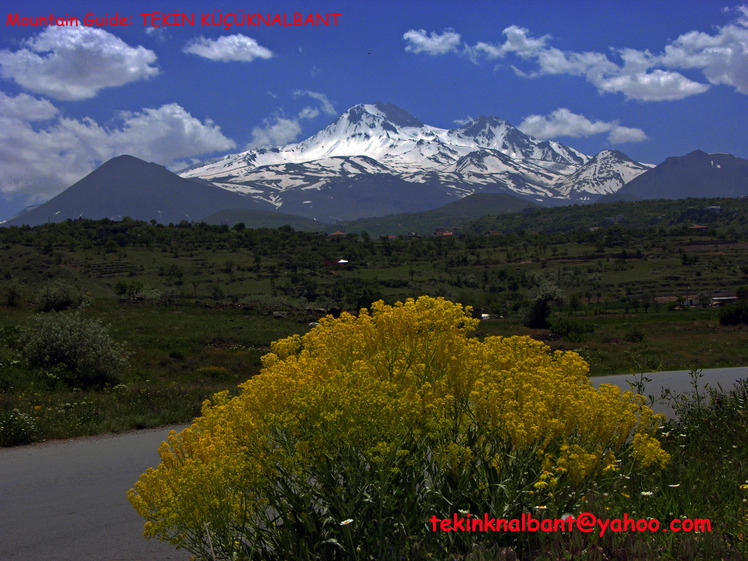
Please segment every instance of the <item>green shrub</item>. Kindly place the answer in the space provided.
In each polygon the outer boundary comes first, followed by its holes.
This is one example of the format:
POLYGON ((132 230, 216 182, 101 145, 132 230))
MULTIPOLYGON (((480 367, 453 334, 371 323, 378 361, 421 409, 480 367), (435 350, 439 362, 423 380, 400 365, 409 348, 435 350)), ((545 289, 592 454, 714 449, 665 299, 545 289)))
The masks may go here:
POLYGON ((645 341, 646 337, 644 332, 641 327, 637 326, 633 326, 629 325, 626 330, 624 334, 624 339, 629 342, 636 343, 645 341))
POLYGON ((143 283, 137 280, 128 281, 120 280, 114 286, 115 293, 123 299, 136 300, 143 291, 144 288, 143 283))
POLYGON ((21 291, 19 283, 14 280, 4 282, 3 289, 3 296, 2 296, 4 304, 8 307, 15 307, 19 305, 21 298, 21 291))
POLYGON ((740 300, 748 300, 748 285, 742 285, 737 287, 736 291, 736 295, 739 301, 740 300))
POLYGON ((116 342, 109 336, 107 328, 97 320, 85 320, 79 313, 71 314, 54 313, 35 317, 25 328, 21 337, 22 356, 33 366, 52 370, 67 386, 84 388, 103 385, 116 382, 120 373, 126 369, 128 364, 128 355, 122 344, 116 342))
POLYGON ((65 282, 49 282, 37 297, 34 302, 34 309, 39 312, 45 312, 62 311, 68 309, 81 307, 85 302, 85 298, 78 287, 65 282))
POLYGON ((724 307, 720 310, 719 319, 721 325, 729 325, 748 324, 748 300, 739 300, 736 304, 724 307))
POLYGON ((573 342, 578 342, 582 340, 584 334, 590 333, 594 333, 594 326, 591 324, 567 318, 560 318, 553 322, 550 328, 551 332, 566 338, 573 342))

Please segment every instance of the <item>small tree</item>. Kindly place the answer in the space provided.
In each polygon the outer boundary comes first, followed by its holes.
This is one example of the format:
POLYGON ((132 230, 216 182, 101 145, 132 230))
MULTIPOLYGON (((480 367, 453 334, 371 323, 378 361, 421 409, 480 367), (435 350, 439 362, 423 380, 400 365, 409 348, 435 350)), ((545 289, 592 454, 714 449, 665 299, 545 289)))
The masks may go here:
POLYGON ((700 292, 697 297, 698 305, 703 308, 704 308, 708 307, 711 301, 711 297, 705 292, 700 292))
POLYGON ((21 293, 20 284, 15 280, 9 280, 4 285, 4 293, 3 298, 4 302, 7 307, 14 307, 18 306, 21 299, 21 293))
POLYGON ((569 298, 569 304, 573 311, 575 315, 581 303, 581 299, 578 293, 573 293, 569 298))
POLYGON ((72 308, 76 308, 82 306, 86 300, 81 292, 80 288, 64 281, 57 281, 48 283, 34 301, 34 309, 39 312, 57 312, 72 308))
POLYGON ((647 294, 644 294, 641 298, 641 303, 645 311, 645 313, 647 313, 649 308, 650 308, 652 303, 652 299, 651 295, 647 294))
POLYGON ((555 303, 559 304, 563 302, 563 295, 559 287, 543 278, 532 291, 530 297, 530 305, 527 316, 526 325, 532 328, 549 328, 548 318, 551 311, 551 304, 555 303))

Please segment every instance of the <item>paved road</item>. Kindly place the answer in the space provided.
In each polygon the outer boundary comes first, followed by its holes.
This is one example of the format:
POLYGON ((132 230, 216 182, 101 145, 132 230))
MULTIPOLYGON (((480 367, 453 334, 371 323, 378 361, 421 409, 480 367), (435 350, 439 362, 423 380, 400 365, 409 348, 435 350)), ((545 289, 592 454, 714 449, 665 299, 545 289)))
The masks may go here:
POLYGON ((170 430, 163 428, 122 434, 51 442, 16 448, 0 449, 0 559, 6 561, 188 561, 191 555, 156 540, 146 540, 142 535, 143 521, 127 501, 126 494, 143 471, 159 462, 157 449, 170 430))
MULTIPOLYGON (((157 449, 168 433, 168 428, 123 434, 46 443, 9 449, 0 449, 0 559, 8 561, 187 561, 190 556, 163 543, 142 538, 143 522, 126 500, 126 492, 145 469, 158 463, 157 449)), ((665 385, 678 392, 690 390, 688 371, 651 373, 653 381, 645 391, 659 396, 660 386, 665 385)), ((700 383, 721 384, 726 390, 736 379, 748 377, 748 367, 705 371, 700 383)), ((628 389, 626 382, 631 376, 593 377, 593 384, 612 383, 628 389)))
MULTIPOLYGON (((671 371, 646 374, 652 381, 645 385, 643 395, 660 398, 662 388, 668 388, 675 394, 687 393, 693 390, 692 381, 689 370, 671 371)), ((735 368, 709 369, 701 371, 703 375, 698 382, 700 392, 705 383, 716 389, 721 386, 724 391, 730 390, 738 379, 748 379, 748 367, 737 367, 735 368)), ((631 386, 626 382, 635 378, 631 375, 616 375, 590 378, 595 388, 604 383, 617 385, 624 390, 629 390, 631 386)), ((657 403, 654 408, 656 412, 663 413, 669 418, 673 417, 673 411, 667 404, 657 403)))

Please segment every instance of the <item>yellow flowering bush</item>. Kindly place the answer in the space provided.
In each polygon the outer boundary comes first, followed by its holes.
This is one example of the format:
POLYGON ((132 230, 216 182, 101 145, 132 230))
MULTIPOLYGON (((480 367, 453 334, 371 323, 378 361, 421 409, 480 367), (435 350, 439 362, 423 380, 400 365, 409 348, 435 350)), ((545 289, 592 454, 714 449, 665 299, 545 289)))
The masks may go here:
POLYGON ((588 365, 574 352, 551 352, 548 347, 527 337, 490 337, 482 341, 471 336, 478 322, 461 306, 439 298, 423 297, 389 306, 380 301, 355 316, 326 317, 306 335, 277 340, 263 360, 263 371, 243 384, 237 398, 222 392, 204 404, 201 416, 179 434, 172 433, 160 449, 161 465, 144 473, 129 494, 130 502, 146 520, 145 535, 165 539, 203 559, 327 559, 414 558, 462 544, 454 533, 428 532, 427 519, 434 514, 446 517, 460 509, 504 518, 539 505, 567 509, 575 501, 573 491, 625 462, 644 470, 664 465, 668 458, 653 435, 659 422, 641 397, 609 385, 595 391, 588 378, 588 365))

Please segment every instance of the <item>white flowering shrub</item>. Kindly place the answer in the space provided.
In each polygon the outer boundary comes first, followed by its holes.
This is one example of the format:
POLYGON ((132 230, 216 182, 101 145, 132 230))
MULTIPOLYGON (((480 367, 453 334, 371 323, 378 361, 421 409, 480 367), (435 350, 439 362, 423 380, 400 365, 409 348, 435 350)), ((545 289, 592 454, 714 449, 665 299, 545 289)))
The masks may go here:
POLYGON ((32 443, 36 438, 38 431, 35 420, 31 415, 24 413, 17 409, 14 409, 9 412, 0 412, 0 446, 12 446, 32 443))
POLYGON ((129 354, 121 343, 116 342, 108 335, 108 329, 97 320, 87 320, 78 313, 54 313, 36 316, 24 329, 21 338, 21 346, 22 354, 32 367, 38 367, 50 370, 68 386, 82 388, 107 385, 118 381, 118 376, 127 368, 129 354))

